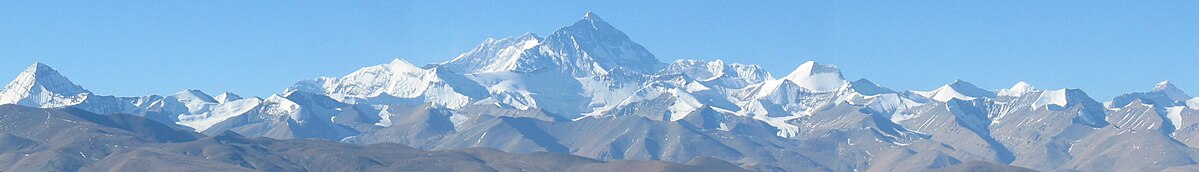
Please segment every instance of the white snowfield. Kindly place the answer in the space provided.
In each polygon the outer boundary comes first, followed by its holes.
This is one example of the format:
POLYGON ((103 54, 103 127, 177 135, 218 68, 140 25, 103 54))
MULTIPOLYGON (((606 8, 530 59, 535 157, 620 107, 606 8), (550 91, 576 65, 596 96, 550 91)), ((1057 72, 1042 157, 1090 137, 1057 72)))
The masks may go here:
MULTIPOLYGON (((34 63, 0 91, 0 103, 49 108, 74 107, 99 113, 129 113, 204 133, 235 131, 245 135, 284 138, 311 138, 360 143, 395 141, 433 148, 486 146, 516 152, 568 150, 583 156, 604 159, 655 159, 686 161, 695 156, 712 156, 744 164, 816 163, 833 170, 917 171, 955 161, 974 160, 998 162, 1045 170, 1062 168, 1105 171, 1107 160, 1058 158, 1083 155, 1110 156, 1110 138, 1144 139, 1131 133, 1167 132, 1165 148, 1197 152, 1199 119, 1199 98, 1191 97, 1168 82, 1161 82, 1148 92, 1125 94, 1102 105, 1077 89, 1040 90, 1023 81, 1004 89, 986 90, 960 79, 928 91, 895 91, 865 79, 849 82, 837 66, 807 61, 788 74, 777 78, 758 65, 733 63, 722 60, 676 60, 666 64, 595 14, 588 13, 584 18, 543 38, 531 33, 502 39, 487 39, 478 46, 446 62, 421 66, 399 59, 354 71, 340 77, 325 77, 303 80, 275 95, 245 98, 228 92, 212 96, 198 90, 186 90, 166 96, 119 97, 95 95, 43 63, 34 63), (771 139, 791 144, 809 143, 800 141, 831 139, 836 141, 816 143, 837 145, 833 157, 852 159, 868 158, 859 163, 827 165, 825 161, 800 162, 779 160, 796 157, 757 157, 789 155, 801 148, 785 147, 767 153, 757 152, 712 153, 726 150, 782 144, 771 139), (695 131, 702 134, 657 133, 630 129, 652 124, 670 131, 695 131), (423 140, 427 135, 412 136, 397 134, 414 131, 439 133, 438 140, 423 140), (580 132, 607 140, 569 140, 580 132), (663 144, 667 147, 639 148, 628 145, 663 144), (576 124, 586 131, 563 131, 576 124), (503 141, 489 140, 497 137, 519 139, 503 141), (560 128, 533 131, 532 127, 560 128), (914 163, 920 168, 905 168, 914 163), (522 119, 533 119, 528 125, 522 119), (445 114, 444 119, 432 114, 445 114)), ((1178 159, 1154 159, 1174 163, 1151 169, 1189 165, 1178 159)), ((1128 146, 1158 144, 1145 142, 1124 143, 1128 146)))

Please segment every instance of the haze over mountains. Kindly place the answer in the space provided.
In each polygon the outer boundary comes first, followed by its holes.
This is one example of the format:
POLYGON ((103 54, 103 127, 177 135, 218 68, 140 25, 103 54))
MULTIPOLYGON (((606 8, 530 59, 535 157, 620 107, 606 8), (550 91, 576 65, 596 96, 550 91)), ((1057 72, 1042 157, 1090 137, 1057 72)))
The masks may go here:
MULTIPOLYGON (((415 65, 400 59, 361 69, 341 77, 325 77, 301 80, 279 94, 266 97, 242 97, 232 93, 212 95, 194 89, 163 96, 115 97, 90 92, 45 64, 34 63, 0 92, 0 103, 43 108, 70 108, 98 114, 130 114, 183 130, 163 137, 205 138, 191 132, 218 137, 230 135, 284 139, 315 139, 372 146, 396 143, 424 150, 452 150, 482 147, 517 153, 556 152, 603 160, 658 160, 682 163, 727 161, 744 168, 765 171, 921 171, 980 161, 1044 170, 1127 171, 1199 168, 1199 133, 1199 98, 1191 97, 1168 82, 1159 83, 1147 91, 1122 95, 1112 100, 1095 100, 1079 89, 1044 90, 1022 81, 1007 89, 987 90, 958 79, 930 91, 893 90, 864 79, 846 80, 837 66, 807 61, 786 75, 774 75, 756 65, 713 60, 679 60, 665 63, 597 15, 588 12, 581 20, 543 37, 531 33, 507 38, 487 39, 477 47, 441 64, 415 65)), ((32 136, 14 135, 11 142, 26 143, 32 136)), ((14 111, 40 111, 6 106, 14 111)))

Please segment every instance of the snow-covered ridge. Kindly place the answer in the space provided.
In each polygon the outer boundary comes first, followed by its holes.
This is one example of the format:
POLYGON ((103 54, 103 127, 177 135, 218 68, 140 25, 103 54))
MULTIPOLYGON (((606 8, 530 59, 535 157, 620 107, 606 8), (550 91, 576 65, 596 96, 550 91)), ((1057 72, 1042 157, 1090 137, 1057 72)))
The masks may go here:
POLYGON ((673 62, 660 72, 664 74, 669 73, 680 73, 696 79, 701 82, 711 82, 719 86, 730 88, 741 88, 753 84, 760 83, 773 78, 769 72, 757 65, 751 65, 736 63, 727 63, 722 60, 703 60, 681 59, 673 62))
POLYGON ((534 48, 540 44, 541 38, 532 33, 527 33, 518 37, 513 37, 498 39, 489 38, 475 48, 455 58, 439 65, 456 72, 465 73, 476 73, 494 71, 506 71, 518 69, 522 63, 521 58, 529 50, 534 48))
MULTIPOLYGON (((0 102, 42 107, 74 107, 100 113, 127 113, 208 134, 233 131, 247 135, 278 138, 311 138, 357 143, 398 142, 435 148, 460 147, 486 147, 523 151, 569 151, 597 156, 608 156, 620 150, 623 157, 598 157, 592 158, 667 158, 688 159, 699 154, 749 145, 753 148, 725 151, 724 158, 774 160, 751 156, 801 154, 777 145, 819 143, 836 146, 838 156, 873 158, 907 153, 893 159, 950 158, 994 160, 1005 158, 1000 154, 1024 151, 1040 157, 1045 151, 1067 156, 1096 151, 1085 143, 1102 143, 1113 135, 1142 132, 1145 128, 1168 132, 1173 141, 1162 145, 1197 144, 1186 139, 1189 127, 1199 127, 1199 98, 1190 97, 1168 82, 1158 83, 1151 91, 1126 94, 1104 106, 1077 89, 1040 90, 1022 81, 1008 88, 990 90, 959 80, 928 91, 894 90, 866 79, 846 80, 838 66, 807 61, 779 79, 758 65, 733 63, 722 60, 676 60, 666 65, 604 20, 590 12, 583 19, 542 38, 532 33, 501 39, 490 39, 451 60, 422 67, 400 59, 359 69, 339 77, 322 77, 300 81, 279 94, 261 97, 245 97, 226 92, 213 96, 198 90, 184 90, 173 94, 132 97, 95 96, 44 64, 35 63, 0 92, 0 102), (671 150, 656 152, 628 146, 654 145, 671 150), (1080 137, 1093 137, 1101 141, 1079 141, 1080 137)), ((798 156, 777 159, 805 160, 798 156)), ((1022 160, 999 162, 1030 163, 1022 160)), ((1047 162, 1054 166, 1064 162, 1047 162)))
POLYGON ((302 81, 293 86, 290 90, 296 90, 324 94, 334 99, 349 103, 354 103, 380 97, 392 97, 398 100, 409 100, 430 102, 440 106, 455 107, 462 107, 486 93, 485 89, 464 76, 438 68, 424 69, 400 59, 394 59, 391 63, 364 68, 339 78, 331 78, 327 77, 310 80, 302 81))

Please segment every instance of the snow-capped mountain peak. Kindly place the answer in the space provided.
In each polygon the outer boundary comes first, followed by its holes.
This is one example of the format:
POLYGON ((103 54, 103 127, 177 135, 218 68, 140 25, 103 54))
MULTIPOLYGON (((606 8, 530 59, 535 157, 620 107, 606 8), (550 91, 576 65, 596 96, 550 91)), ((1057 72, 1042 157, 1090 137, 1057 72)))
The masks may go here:
POLYGON ((1014 85, 1010 88, 1006 89, 1002 89, 996 92, 1000 96, 1002 96, 1017 97, 1029 92, 1037 91, 1035 87, 1030 84, 1023 81, 1020 81, 1014 85))
POLYGON ((40 63, 34 63, 21 73, 0 92, 0 104, 15 104, 35 107, 52 108, 63 107, 78 104, 85 100, 91 93, 82 87, 73 83, 66 77, 47 65, 40 63))
POLYGON ((1162 81, 1155 85, 1155 87, 1149 92, 1159 92, 1165 94, 1170 100, 1177 101, 1184 101, 1192 98, 1181 90, 1168 81, 1162 81))
POLYGON ((925 96, 937 101, 944 102, 954 99, 967 100, 972 100, 980 98, 994 98, 995 94, 989 91, 979 88, 971 83, 960 80, 955 80, 953 83, 947 84, 933 91, 926 94, 925 96))
POLYGON ((793 82, 806 89, 818 91, 825 91, 834 90, 842 86, 847 83, 843 77, 839 69, 833 65, 825 65, 819 64, 813 61, 809 61, 802 64, 792 72, 781 79, 793 82))
POLYGON ((549 69, 571 74, 575 76, 585 76, 606 75, 615 70, 622 70, 645 74, 651 74, 666 66, 651 53, 639 44, 635 43, 624 33, 614 27, 594 13, 587 13, 583 18, 570 25, 562 27, 545 38, 540 38, 530 32, 520 36, 501 39, 488 39, 474 49, 460 55, 454 59, 438 65, 459 73, 470 74, 506 71, 521 71, 525 72, 549 69))
POLYGON ((585 13, 583 17, 580 22, 584 21, 591 22, 593 27, 594 26, 597 25, 594 23, 598 22, 602 22, 606 23, 606 21, 605 21, 596 14, 594 12, 590 12, 585 13))
MULTIPOLYGON (((560 70, 577 76, 602 75, 612 71, 621 69, 644 74, 648 74, 656 72, 666 65, 639 44, 633 41, 623 32, 614 27, 594 13, 588 13, 580 20, 571 25, 560 28, 552 34, 546 37, 542 43, 541 58, 545 58, 560 70)), ((531 59, 530 61, 539 61, 531 59)))
POLYGON ((287 117, 295 121, 302 121, 303 119, 302 115, 299 111, 300 109, 300 105, 293 101, 292 101, 281 95, 274 94, 263 100, 264 108, 264 113, 273 116, 278 116, 287 117))
POLYGON ((1023 81, 1020 81, 1011 87, 1009 90, 1016 91, 1031 91, 1036 89, 1035 87, 1030 84, 1023 81))

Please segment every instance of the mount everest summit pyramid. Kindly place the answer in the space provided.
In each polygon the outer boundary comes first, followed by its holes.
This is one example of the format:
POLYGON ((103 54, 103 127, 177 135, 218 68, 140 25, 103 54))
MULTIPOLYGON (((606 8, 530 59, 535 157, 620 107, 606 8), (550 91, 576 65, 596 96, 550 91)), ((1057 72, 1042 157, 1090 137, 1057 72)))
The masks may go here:
POLYGON ((847 80, 836 65, 806 61, 785 75, 773 75, 758 65, 733 63, 725 60, 678 60, 664 62, 597 14, 590 13, 544 37, 531 33, 500 39, 488 38, 475 48, 440 63, 419 66, 400 59, 335 76, 300 80, 278 94, 261 97, 244 97, 228 92, 212 95, 199 90, 184 90, 173 94, 132 97, 97 96, 44 64, 34 63, 0 92, 0 103, 33 107, 78 109, 101 114, 123 113, 143 117, 173 128, 217 136, 232 133, 252 137, 283 139, 314 139, 363 145, 400 144, 426 150, 451 150, 480 147, 520 153, 551 152, 571 154, 601 160, 657 160, 681 163, 722 160, 747 169, 767 171, 924 171, 979 161, 1045 170, 1118 171, 1190 170, 1199 166, 1199 100, 1165 81, 1148 91, 1126 94, 1102 103, 1079 89, 1042 90, 1022 81, 1009 88, 989 90, 959 79, 929 91, 894 90, 866 79, 847 80))
POLYGON ((451 70, 462 73, 476 73, 506 71, 521 71, 556 70, 576 76, 603 75, 613 72, 627 71, 645 74, 654 73, 665 65, 641 45, 634 42, 626 35, 595 14, 589 12, 580 20, 571 25, 560 28, 545 38, 540 38, 530 33, 521 36, 501 39, 488 39, 478 47, 451 60, 442 64, 451 70))

